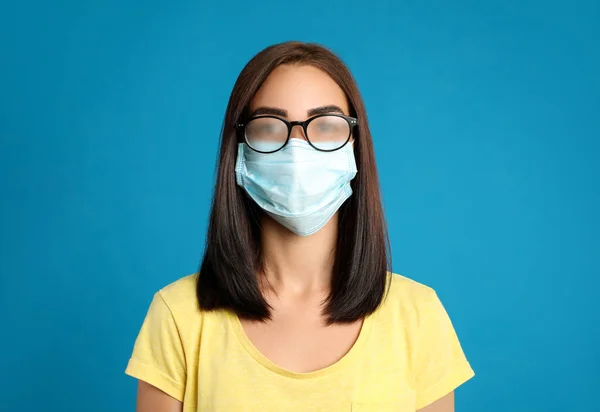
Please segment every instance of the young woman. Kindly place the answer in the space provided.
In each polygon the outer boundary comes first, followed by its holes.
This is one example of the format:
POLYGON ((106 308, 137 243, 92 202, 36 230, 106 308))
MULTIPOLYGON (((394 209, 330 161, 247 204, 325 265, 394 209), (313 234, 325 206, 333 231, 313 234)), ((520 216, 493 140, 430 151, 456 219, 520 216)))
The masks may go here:
POLYGON ((155 294, 125 373, 139 379, 138 412, 203 411, 277 412, 284 411, 453 412, 453 390, 473 375, 445 310, 432 289, 402 276, 391 274, 385 221, 382 212, 373 147, 363 102, 350 72, 334 54, 319 45, 290 42, 271 46, 254 57, 242 71, 232 91, 224 120, 217 177, 204 256, 199 273, 182 278, 155 294))

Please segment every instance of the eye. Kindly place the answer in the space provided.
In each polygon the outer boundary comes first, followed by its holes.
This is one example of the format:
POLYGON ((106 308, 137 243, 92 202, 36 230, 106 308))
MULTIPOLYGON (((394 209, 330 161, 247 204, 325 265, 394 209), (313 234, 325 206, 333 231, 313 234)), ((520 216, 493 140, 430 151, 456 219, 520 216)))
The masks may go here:
POLYGON ((317 126, 320 131, 323 132, 335 131, 338 127, 337 125, 331 122, 322 122, 317 125, 317 126))
POLYGON ((251 136, 267 136, 272 135, 287 134, 287 127, 284 122, 279 119, 273 118, 257 118, 250 121, 246 127, 246 133, 251 136))
POLYGON ((254 128, 254 132, 268 134, 277 132, 280 128, 272 124, 263 124, 254 128))
POLYGON ((323 117, 316 118, 310 125, 311 132, 319 135, 341 133, 345 133, 348 128, 347 122, 343 118, 336 116, 321 116, 323 117))

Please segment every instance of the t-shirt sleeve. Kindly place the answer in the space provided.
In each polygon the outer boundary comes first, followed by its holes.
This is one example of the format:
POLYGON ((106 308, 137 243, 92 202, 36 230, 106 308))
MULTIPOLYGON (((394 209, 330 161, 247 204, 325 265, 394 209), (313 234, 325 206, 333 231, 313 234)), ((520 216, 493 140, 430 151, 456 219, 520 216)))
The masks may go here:
POLYGON ((448 394, 472 377, 474 373, 464 354, 451 321, 436 293, 432 290, 420 316, 417 343, 413 361, 414 367, 417 409, 421 409, 448 394))
POLYGON ((156 387, 176 399, 183 402, 186 379, 186 367, 184 350, 178 328, 172 313, 169 307, 158 291, 151 303, 140 331, 135 342, 133 353, 127 366, 125 373, 133 377, 146 382, 156 387))

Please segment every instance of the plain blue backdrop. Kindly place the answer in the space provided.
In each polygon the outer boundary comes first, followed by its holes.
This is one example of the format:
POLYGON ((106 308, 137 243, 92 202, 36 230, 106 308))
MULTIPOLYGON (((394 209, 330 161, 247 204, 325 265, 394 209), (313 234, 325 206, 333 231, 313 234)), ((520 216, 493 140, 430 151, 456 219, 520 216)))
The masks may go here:
POLYGON ((4 411, 132 411, 135 403, 135 381, 123 373, 151 297, 158 288, 196 270, 203 249, 219 133, 229 93, 240 70, 255 53, 273 43, 291 39, 323 43, 338 53, 355 73, 366 103, 373 134, 392 244, 394 271, 435 287, 450 314, 477 377, 456 392, 458 412, 551 411, 596 410, 600 383, 599 234, 600 123, 600 1, 391 1, 301 2, 64 0, 3 2, 0 11, 0 272, 0 409, 4 411))

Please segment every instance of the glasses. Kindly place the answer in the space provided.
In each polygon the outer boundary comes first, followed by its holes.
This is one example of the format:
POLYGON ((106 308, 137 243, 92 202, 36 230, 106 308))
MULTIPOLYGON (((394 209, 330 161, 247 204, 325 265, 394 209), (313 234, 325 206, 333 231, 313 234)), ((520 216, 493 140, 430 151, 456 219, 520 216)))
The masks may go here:
POLYGON ((325 114, 312 117, 304 121, 298 121, 290 122, 275 116, 255 116, 245 123, 238 123, 237 128, 243 136, 246 143, 253 150, 262 153, 273 153, 283 148, 289 140, 293 126, 301 126, 308 143, 317 150, 327 152, 335 151, 343 147, 350 139, 353 129, 358 123, 356 118, 338 114, 325 114))

